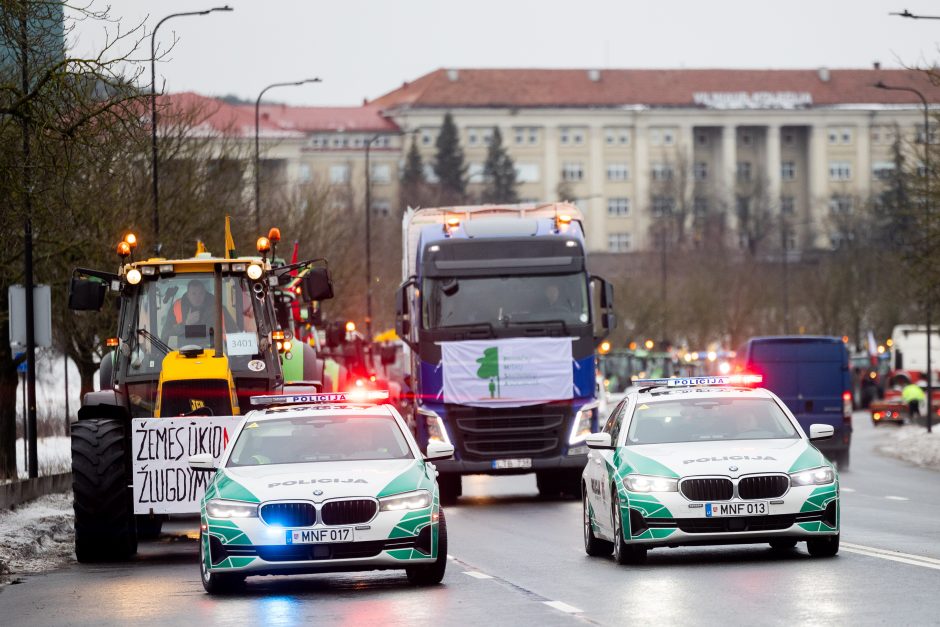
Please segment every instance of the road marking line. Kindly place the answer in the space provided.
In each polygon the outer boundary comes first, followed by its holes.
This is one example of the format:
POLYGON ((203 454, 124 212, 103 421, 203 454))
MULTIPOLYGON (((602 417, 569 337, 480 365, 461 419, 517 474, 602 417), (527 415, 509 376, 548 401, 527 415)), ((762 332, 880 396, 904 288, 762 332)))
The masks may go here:
POLYGON ((840 547, 873 553, 889 557, 902 557, 912 560, 916 560, 940 566, 940 559, 933 558, 925 556, 911 554, 872 547, 843 542, 840 547))
POLYGON ((484 573, 476 571, 464 571, 464 575, 465 574, 478 579, 492 579, 493 577, 484 573))
POLYGON ((890 495, 885 496, 885 498, 889 500, 902 501, 908 501, 909 499, 905 497, 896 496, 890 495))
POLYGON ((449 554, 447 554, 447 559, 452 560, 456 560, 456 559, 453 555, 449 554))
POLYGON ((571 614, 582 613, 582 610, 560 601, 544 601, 543 603, 548 606, 565 613, 571 614))
POLYGON ((855 489, 844 487, 840 487, 840 490, 843 492, 852 493, 856 491, 855 489))

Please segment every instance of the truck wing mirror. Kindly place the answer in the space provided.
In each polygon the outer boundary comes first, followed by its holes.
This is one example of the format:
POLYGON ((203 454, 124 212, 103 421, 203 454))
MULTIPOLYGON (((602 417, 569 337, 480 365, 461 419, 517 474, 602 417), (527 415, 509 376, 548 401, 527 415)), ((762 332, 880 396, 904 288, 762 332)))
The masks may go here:
POLYGON ((327 300, 334 297, 333 285, 328 268, 322 267, 310 268, 308 273, 301 280, 302 299, 306 302, 327 300))
POLYGON ((74 311, 100 311, 104 301, 108 285, 101 280, 96 278, 82 278, 73 276, 70 282, 68 307, 74 311))
POLYGON ((413 277, 401 284, 396 292, 396 332, 400 339, 414 349, 414 343, 411 339, 412 330, 411 309, 409 299, 409 288, 413 287, 415 283, 415 278, 413 277))

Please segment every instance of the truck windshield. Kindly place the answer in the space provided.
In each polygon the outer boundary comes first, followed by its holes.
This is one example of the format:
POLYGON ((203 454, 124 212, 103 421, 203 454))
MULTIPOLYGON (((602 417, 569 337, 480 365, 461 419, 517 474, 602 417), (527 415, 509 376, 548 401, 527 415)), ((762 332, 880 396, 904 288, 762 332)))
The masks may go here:
POLYGON ((587 282, 583 274, 545 275, 425 279, 423 289, 423 319, 425 328, 441 328, 485 324, 505 327, 516 324, 548 322, 561 322, 567 325, 583 325, 589 322, 587 282))
POLYGON ((330 416, 300 417, 250 422, 242 430, 235 443, 227 467, 233 467, 293 463, 409 459, 413 456, 402 432, 395 420, 389 416, 334 415, 330 416))
MULTIPOLYGON (((126 318, 125 337, 131 349, 129 373, 136 375, 159 372, 163 359, 168 352, 191 344, 211 349, 216 331, 217 320, 214 276, 210 273, 187 273, 141 283, 134 298, 136 305, 126 318)), ((222 279, 223 330, 223 346, 227 356, 258 354, 257 300, 253 298, 248 280, 244 277, 228 276, 222 279)))

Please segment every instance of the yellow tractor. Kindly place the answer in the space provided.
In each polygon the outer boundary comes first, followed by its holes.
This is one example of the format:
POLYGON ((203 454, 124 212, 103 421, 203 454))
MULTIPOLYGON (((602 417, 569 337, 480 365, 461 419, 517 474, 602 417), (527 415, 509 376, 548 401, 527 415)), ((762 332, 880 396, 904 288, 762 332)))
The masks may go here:
POLYGON ((193 258, 133 260, 136 238, 130 234, 116 247, 121 263, 117 273, 79 268, 72 273, 68 303, 72 310, 99 311, 109 290, 117 294, 121 304, 117 336, 106 341, 115 349, 102 360, 99 390, 86 394, 72 430, 72 460, 75 515, 75 550, 80 562, 127 558, 136 552, 137 540, 158 536, 165 512, 181 510, 142 505, 139 498, 141 474, 132 444, 134 429, 158 429, 153 439, 170 441, 180 435, 158 431, 171 418, 201 419, 240 415, 250 409, 250 396, 281 392, 285 386, 281 357, 287 346, 289 331, 280 328, 275 317, 273 292, 298 269, 305 270, 304 296, 317 300, 332 297, 332 284, 322 260, 272 267, 270 239, 259 237, 256 256, 237 257, 230 249, 224 257, 215 257, 200 247, 193 258))

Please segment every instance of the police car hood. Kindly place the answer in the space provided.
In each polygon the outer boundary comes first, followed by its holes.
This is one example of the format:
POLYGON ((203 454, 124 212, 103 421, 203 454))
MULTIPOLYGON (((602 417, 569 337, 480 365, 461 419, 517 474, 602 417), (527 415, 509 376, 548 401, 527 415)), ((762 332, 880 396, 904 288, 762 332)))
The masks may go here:
POLYGON ((632 467, 632 472, 664 476, 717 475, 735 477, 747 474, 767 472, 791 472, 826 464, 821 454, 802 439, 770 439, 766 440, 740 440, 638 445, 624 447, 624 461, 632 467))
POLYGON ((415 474, 423 475, 417 460, 412 459, 298 463, 224 468, 226 475, 261 501, 292 499, 315 500, 353 496, 376 497, 395 480, 415 474), (313 493, 322 490, 322 495, 313 493))

